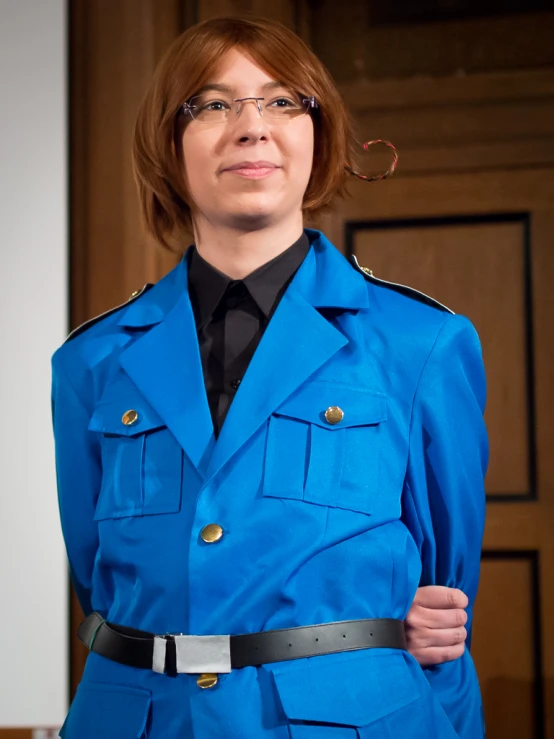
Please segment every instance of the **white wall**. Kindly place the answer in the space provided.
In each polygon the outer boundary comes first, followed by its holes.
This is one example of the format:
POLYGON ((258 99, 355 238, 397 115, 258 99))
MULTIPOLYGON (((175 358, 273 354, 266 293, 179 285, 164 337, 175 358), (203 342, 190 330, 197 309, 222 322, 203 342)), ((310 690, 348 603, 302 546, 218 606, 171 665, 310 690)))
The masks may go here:
POLYGON ((66 9, 64 0, 0 0, 0 406, 2 413, 0 428, 0 726, 60 726, 67 710, 68 632, 66 559, 58 518, 50 411, 50 356, 67 334, 67 218, 66 9))

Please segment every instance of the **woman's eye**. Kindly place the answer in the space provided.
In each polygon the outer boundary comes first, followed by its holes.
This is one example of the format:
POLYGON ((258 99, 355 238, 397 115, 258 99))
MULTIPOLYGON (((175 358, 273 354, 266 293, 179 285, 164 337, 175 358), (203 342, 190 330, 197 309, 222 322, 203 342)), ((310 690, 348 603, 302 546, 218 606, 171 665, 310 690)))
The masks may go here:
POLYGON ((211 101, 204 103, 201 107, 202 110, 210 110, 219 111, 224 109, 228 107, 226 103, 222 101, 211 101))
POLYGON ((278 98, 273 101, 269 104, 276 106, 274 107, 287 107, 291 106, 295 107, 295 102, 287 98, 278 98))

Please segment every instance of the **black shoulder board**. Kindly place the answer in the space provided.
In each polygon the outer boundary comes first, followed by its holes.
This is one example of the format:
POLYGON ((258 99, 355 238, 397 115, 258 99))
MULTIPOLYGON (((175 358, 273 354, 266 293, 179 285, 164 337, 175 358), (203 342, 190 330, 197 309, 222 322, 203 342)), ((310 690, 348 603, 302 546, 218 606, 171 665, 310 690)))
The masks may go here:
POLYGON ((92 326, 99 321, 133 302, 146 292, 153 287, 154 283, 147 283, 139 290, 134 291, 126 302, 116 306, 90 319, 71 331, 64 343, 74 338, 92 326))
POLYGON ((454 311, 433 298, 411 287, 396 283, 391 282, 375 277, 370 269, 359 264, 355 255, 351 254, 349 259, 354 267, 361 272, 368 281, 385 285, 396 291, 440 310, 454 314, 454 311))

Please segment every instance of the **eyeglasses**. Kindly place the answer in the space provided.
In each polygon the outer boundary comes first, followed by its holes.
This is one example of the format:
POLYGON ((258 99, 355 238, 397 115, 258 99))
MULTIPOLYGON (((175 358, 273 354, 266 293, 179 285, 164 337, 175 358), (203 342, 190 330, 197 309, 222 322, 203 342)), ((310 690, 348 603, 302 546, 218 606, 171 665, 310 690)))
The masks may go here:
POLYGON ((240 114, 246 100, 255 102, 259 114, 272 123, 285 123, 308 113, 311 109, 319 107, 314 96, 304 97, 295 93, 289 93, 267 99, 263 97, 248 97, 240 99, 234 99, 230 96, 220 94, 216 97, 213 92, 201 95, 195 96, 181 106, 180 111, 186 115, 190 115, 192 119, 205 123, 218 123, 228 121, 231 116, 231 112, 234 107, 237 118, 240 114))

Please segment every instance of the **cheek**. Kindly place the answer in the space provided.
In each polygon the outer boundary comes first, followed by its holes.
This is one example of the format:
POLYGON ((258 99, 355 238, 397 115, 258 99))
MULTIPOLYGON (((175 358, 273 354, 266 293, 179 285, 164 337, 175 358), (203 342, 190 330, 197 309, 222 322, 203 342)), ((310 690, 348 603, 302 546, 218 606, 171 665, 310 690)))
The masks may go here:
POLYGON ((209 186, 210 156, 211 147, 208 142, 204 140, 200 137, 189 135, 185 132, 182 141, 182 164, 186 181, 190 192, 194 199, 196 195, 204 189, 209 186))
POLYGON ((295 167, 298 178, 307 183, 311 173, 313 162, 314 141, 313 124, 308 120, 305 129, 301 133, 301 135, 295 138, 294 145, 291 150, 292 154, 293 163, 295 167))

